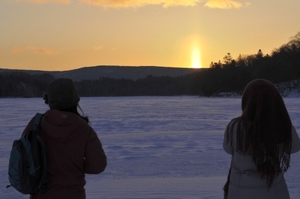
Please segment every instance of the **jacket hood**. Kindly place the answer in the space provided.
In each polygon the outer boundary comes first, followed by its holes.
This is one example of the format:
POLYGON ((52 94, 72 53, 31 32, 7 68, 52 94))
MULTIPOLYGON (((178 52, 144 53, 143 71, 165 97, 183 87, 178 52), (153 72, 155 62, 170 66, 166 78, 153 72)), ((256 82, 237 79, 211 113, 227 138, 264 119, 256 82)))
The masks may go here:
POLYGON ((66 142, 79 136, 84 132, 88 132, 90 127, 85 120, 84 120, 76 114, 69 112, 61 111, 53 109, 44 113, 41 123, 41 133, 45 133, 45 136, 56 141, 61 142, 66 142))

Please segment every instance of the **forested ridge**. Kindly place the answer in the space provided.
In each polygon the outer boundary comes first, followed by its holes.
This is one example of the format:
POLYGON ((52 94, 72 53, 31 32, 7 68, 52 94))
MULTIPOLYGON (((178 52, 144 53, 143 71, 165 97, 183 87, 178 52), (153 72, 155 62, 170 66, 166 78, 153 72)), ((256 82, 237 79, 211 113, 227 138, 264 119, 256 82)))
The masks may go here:
MULTIPOLYGON (((96 80, 83 80, 75 82, 81 96, 163 96, 186 95, 215 96, 222 92, 237 93, 241 93, 247 83, 252 80, 258 78, 264 78, 269 80, 276 84, 283 82, 300 79, 300 32, 291 38, 289 42, 273 50, 271 54, 264 54, 260 48, 256 54, 250 55, 241 55, 234 59, 229 52, 223 57, 222 61, 212 62, 210 68, 192 73, 176 77, 165 76, 159 77, 149 75, 145 78, 135 80, 123 78, 119 79, 107 77, 102 77, 96 80)), ((40 97, 46 92, 47 86, 55 77, 50 74, 29 74, 25 72, 0 72, 0 97, 40 97)), ((298 81, 294 81, 293 87, 298 87, 298 81)))

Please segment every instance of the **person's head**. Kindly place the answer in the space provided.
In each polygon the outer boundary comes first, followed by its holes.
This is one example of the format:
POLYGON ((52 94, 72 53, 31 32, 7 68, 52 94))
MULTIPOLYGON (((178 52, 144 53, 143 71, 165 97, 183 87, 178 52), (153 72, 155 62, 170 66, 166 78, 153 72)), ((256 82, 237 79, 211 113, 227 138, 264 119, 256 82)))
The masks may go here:
POLYGON ((274 176, 282 172, 286 171, 289 166, 291 146, 291 136, 292 126, 291 121, 283 100, 279 92, 273 83, 264 79, 255 79, 249 83, 244 90, 242 98, 242 115, 239 117, 245 131, 245 136, 243 136, 243 130, 239 129, 238 135, 239 150, 250 151, 252 155, 253 160, 262 176, 263 177, 267 178, 267 182, 269 186, 272 184, 274 176))
POLYGON ((242 116, 243 120, 252 121, 271 119, 267 116, 273 116, 279 118, 283 113, 282 117, 289 117, 283 100, 279 92, 273 83, 267 80, 263 79, 255 79, 249 83, 244 90, 242 98, 242 116))
POLYGON ((73 106, 77 106, 78 102, 80 101, 80 97, 79 96, 78 91, 72 79, 68 78, 58 78, 53 81, 48 85, 46 97, 46 103, 49 105, 50 109, 55 109, 60 110, 69 108, 73 106))
POLYGON ((78 115, 84 119, 88 122, 88 118, 82 116, 78 113, 77 108, 78 107, 81 109, 78 103, 79 103, 80 99, 76 86, 72 79, 68 78, 58 78, 48 84, 47 92, 44 96, 45 103, 49 105, 50 109, 56 109, 56 110, 72 112, 78 115))

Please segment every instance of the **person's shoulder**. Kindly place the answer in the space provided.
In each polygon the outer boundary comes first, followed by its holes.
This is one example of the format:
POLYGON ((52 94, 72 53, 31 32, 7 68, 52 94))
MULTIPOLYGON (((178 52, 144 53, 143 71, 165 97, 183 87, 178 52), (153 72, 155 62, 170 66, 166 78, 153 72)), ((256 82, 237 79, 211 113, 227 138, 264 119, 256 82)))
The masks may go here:
POLYGON ((239 117, 238 117, 231 119, 232 120, 228 123, 228 127, 231 127, 235 125, 239 122, 239 117))
POLYGON ((33 129, 34 119, 36 117, 33 116, 29 121, 27 125, 23 131, 22 134, 22 136, 26 135, 33 129))

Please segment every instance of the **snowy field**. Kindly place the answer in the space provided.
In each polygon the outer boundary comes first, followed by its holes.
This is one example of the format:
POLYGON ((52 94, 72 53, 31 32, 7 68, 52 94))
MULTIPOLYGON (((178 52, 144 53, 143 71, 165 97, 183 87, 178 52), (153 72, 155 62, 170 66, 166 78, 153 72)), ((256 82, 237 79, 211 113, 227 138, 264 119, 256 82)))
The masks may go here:
MULTIPOLYGON (((104 173, 97 175, 87 175, 86 193, 88 199, 204 199, 222 199, 222 187, 226 180, 230 157, 222 150, 223 134, 227 123, 233 118, 240 115, 240 98, 214 98, 180 97, 99 97, 97 98, 82 98, 80 104, 84 112, 91 119, 91 125, 98 134, 108 158, 108 166, 104 173)), ((9 154, 13 140, 17 139, 30 119, 38 112, 45 112, 48 108, 41 99, 33 98, 29 99, 0 99, 0 136, 0 199, 20 199, 29 197, 18 193, 14 188, 5 188, 8 183, 7 171, 9 154)), ((300 153, 292 155, 291 167, 285 175, 292 199, 300 198, 300 153)), ((294 126, 300 133, 300 98, 285 98, 286 105, 289 111, 294 126)))

